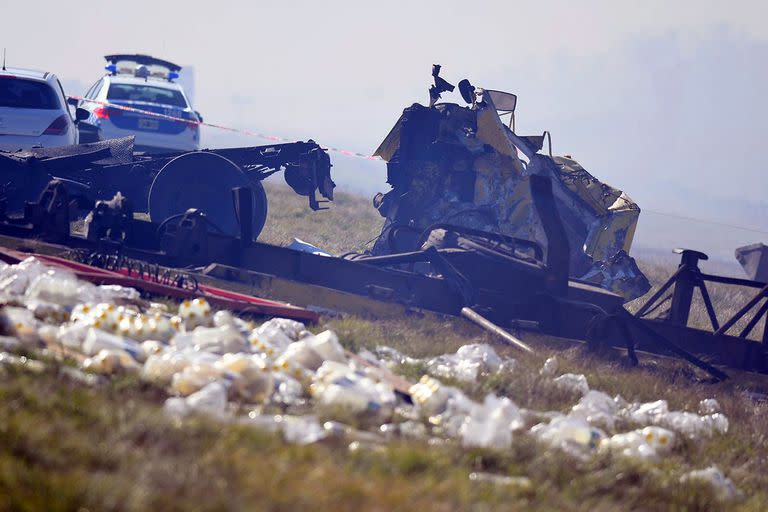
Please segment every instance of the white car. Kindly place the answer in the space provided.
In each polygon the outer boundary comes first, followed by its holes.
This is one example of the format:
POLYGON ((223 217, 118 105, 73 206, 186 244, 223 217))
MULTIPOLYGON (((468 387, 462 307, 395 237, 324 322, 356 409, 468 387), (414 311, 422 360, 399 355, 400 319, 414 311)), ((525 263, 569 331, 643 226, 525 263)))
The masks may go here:
POLYGON ((85 94, 78 106, 89 111, 89 117, 81 127, 81 143, 135 135, 136 150, 154 153, 177 151, 193 151, 199 149, 200 134, 198 122, 202 121, 201 116, 193 110, 182 87, 173 81, 182 67, 169 62, 144 55, 121 55, 105 56, 109 64, 106 68, 110 73, 97 81, 85 94), (139 110, 159 114, 159 116, 134 111, 139 110))
POLYGON ((0 150, 11 151, 36 147, 54 147, 74 144, 78 144, 78 133, 67 103, 66 96, 58 79, 53 73, 15 68, 2 68, 0 72, 0 150))

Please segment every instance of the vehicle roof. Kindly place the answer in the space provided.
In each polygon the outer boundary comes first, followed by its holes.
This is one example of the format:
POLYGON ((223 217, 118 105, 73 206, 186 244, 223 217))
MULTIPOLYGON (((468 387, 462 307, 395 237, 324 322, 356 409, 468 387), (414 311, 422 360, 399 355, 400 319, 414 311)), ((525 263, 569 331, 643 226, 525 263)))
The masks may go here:
POLYGON ((152 79, 146 80, 143 78, 139 78, 129 75, 106 75, 105 77, 110 83, 123 84, 142 84, 166 89, 181 90, 183 89, 179 84, 159 79, 152 79))
POLYGON ((10 67, 4 69, 0 69, 0 74, 11 75, 21 78, 31 79, 35 80, 46 81, 50 80, 54 75, 48 72, 43 71, 10 67))

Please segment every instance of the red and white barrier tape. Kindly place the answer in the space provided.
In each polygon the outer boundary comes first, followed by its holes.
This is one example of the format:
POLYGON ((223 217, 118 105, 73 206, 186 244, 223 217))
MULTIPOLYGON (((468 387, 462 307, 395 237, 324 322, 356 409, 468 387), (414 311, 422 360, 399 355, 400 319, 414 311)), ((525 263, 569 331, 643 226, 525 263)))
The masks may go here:
MULTIPOLYGON (((257 137, 274 142, 286 143, 295 142, 294 140, 288 139, 273 135, 269 135, 244 129, 240 129, 211 123, 181 118, 137 108, 93 99, 89 99, 77 96, 67 96, 71 99, 88 102, 115 109, 182 123, 190 125, 205 126, 243 135, 257 137)), ((379 157, 334 147, 327 147, 326 150, 350 157, 376 161, 381 160, 379 157)))

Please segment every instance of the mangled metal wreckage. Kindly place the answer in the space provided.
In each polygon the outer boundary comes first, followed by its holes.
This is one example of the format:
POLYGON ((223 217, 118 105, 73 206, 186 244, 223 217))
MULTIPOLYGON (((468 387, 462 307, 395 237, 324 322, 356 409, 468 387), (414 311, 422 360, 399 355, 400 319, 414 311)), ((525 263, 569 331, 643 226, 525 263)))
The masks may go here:
POLYGON ((90 204, 100 199, 110 199, 118 192, 130 201, 131 210, 146 212, 150 218, 160 221, 181 217, 190 207, 205 212, 207 222, 218 230, 231 234, 239 233, 239 222, 232 207, 232 190, 239 187, 248 189, 253 203, 252 236, 256 238, 264 226, 267 216, 267 197, 261 181, 283 170, 286 183, 298 194, 308 198, 309 206, 314 210, 322 209, 323 199, 317 200, 317 193, 327 200, 332 200, 335 185, 330 176, 331 165, 328 153, 312 140, 268 145, 157 154, 149 154, 135 151, 133 136, 72 146, 33 149, 14 152, 0 151, 0 196, 7 212, 23 211, 25 201, 35 200, 52 179, 56 179, 60 188, 66 188, 69 194, 83 198, 90 204))
POLYGON ((651 286, 628 255, 640 212, 639 208, 625 193, 599 181, 569 156, 553 156, 549 154, 540 153, 549 133, 538 136, 521 136, 514 132, 515 96, 509 93, 475 88, 464 79, 458 86, 469 107, 451 103, 435 103, 441 92, 452 90, 452 86, 438 76, 440 66, 435 66, 435 84, 430 91, 432 100, 429 106, 414 104, 406 109, 375 153, 387 162, 387 181, 393 189, 374 198, 374 204, 386 221, 372 252, 377 255, 414 250, 426 242, 432 227, 443 224, 496 233, 538 243, 546 253, 548 245, 540 217, 534 208, 528 184, 531 175, 542 175, 551 178, 558 211, 563 221, 570 248, 569 275, 594 282, 631 299, 644 295, 651 286), (509 125, 503 122, 502 115, 510 115, 509 125))
MULTIPOLYGON (((389 162, 389 179, 394 191, 374 201, 387 220, 372 254, 351 254, 336 258, 256 242, 263 221, 266 202, 260 180, 282 168, 290 185, 318 208, 315 191, 330 199, 333 191, 328 155, 313 142, 152 157, 134 155, 115 163, 114 144, 65 151, 66 155, 31 154, 0 157, 2 176, 51 178, 36 201, 24 203, 23 215, 11 215, 9 190, 16 188, 19 198, 38 191, 38 179, 7 181, 0 207, 0 245, 15 252, 0 251, 0 259, 18 259, 24 254, 72 259, 84 277, 108 284, 141 281, 137 287, 175 296, 167 287, 184 287, 187 294, 219 288, 255 314, 268 314, 277 307, 294 315, 306 313, 242 295, 272 297, 324 311, 342 311, 380 318, 427 312, 464 316, 520 348, 529 348, 505 329, 530 329, 563 338, 586 341, 592 346, 621 348, 636 362, 636 349, 682 357, 721 380, 727 375, 712 364, 768 373, 768 327, 762 334, 762 343, 747 338, 767 311, 768 285, 763 282, 703 274, 697 264, 706 255, 684 250, 679 270, 633 315, 621 305, 644 279, 627 255, 639 210, 626 195, 595 180, 571 159, 539 154, 545 137, 521 137, 502 123, 498 112, 510 107, 510 95, 474 90, 466 81, 459 85, 471 107, 444 104, 408 108, 377 152, 389 162), (706 282, 728 283, 761 291, 722 324, 706 291, 706 282), (228 184, 215 182, 220 199, 213 209, 200 208, 194 192, 210 181, 213 161, 233 177, 228 184), (178 210, 167 215, 152 208, 152 188, 162 182, 188 189, 177 198, 161 188, 178 210), (699 287, 712 321, 712 331, 687 326, 694 289, 699 287), (82 233, 72 223, 77 207, 89 211, 82 233), (134 217, 131 203, 148 206, 150 216, 134 217), (672 306, 668 315, 651 317, 670 297, 672 306), (183 180, 185 170, 201 181, 189 187, 183 180), (618 282, 625 296, 603 289, 618 282), (585 273, 597 278, 592 282, 568 277, 585 273), (233 229, 212 228, 227 220, 233 229), (110 202, 115 187, 124 188, 110 202)), ((436 76, 433 101, 444 83, 436 76)))

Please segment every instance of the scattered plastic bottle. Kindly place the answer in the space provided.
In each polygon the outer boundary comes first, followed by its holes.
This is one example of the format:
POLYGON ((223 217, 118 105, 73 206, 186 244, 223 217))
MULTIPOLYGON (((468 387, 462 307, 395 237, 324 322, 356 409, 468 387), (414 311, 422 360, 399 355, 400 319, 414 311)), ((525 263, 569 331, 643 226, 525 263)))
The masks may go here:
POLYGON ((576 374, 566 373, 552 380, 559 388, 583 395, 587 394, 589 390, 589 387, 585 376, 581 374, 576 374))
POLYGON ((600 444, 600 450, 620 455, 626 458, 638 460, 656 461, 661 456, 669 454, 676 443, 676 436, 672 431, 659 427, 650 426, 625 433, 617 434, 609 438, 603 439, 600 444))
POLYGON ((456 390, 442 385, 438 380, 424 374, 419 382, 411 386, 409 393, 415 405, 417 405, 424 416, 428 417, 439 414, 444 411, 447 403, 456 390))
POLYGON ((213 319, 213 315, 210 304, 203 298, 198 298, 191 300, 185 300, 179 305, 178 314, 186 329, 190 330, 196 327, 201 326, 207 327, 212 325, 213 319))
POLYGON ((350 414, 357 415, 360 419, 375 420, 379 422, 386 421, 391 417, 396 401, 393 389, 387 384, 380 382, 375 382, 364 375, 355 371, 347 365, 332 361, 325 361, 316 373, 313 383, 310 387, 310 391, 318 406, 331 411, 345 411, 350 414))
POLYGON ((744 498, 744 493, 737 488, 730 478, 727 478, 718 467, 713 465, 705 469, 691 471, 681 476, 680 481, 682 483, 699 482, 709 486, 714 492, 717 498, 722 501, 737 501, 744 498))
POLYGON ((211 416, 218 419, 225 419, 227 416, 226 410, 227 404, 227 387, 223 382, 213 381, 204 386, 196 392, 191 394, 185 398, 177 398, 173 397, 166 400, 164 408, 168 414, 174 417, 184 417, 191 413, 199 413, 211 416))
POLYGON ((593 426, 609 431, 613 431, 615 426, 616 417, 619 407, 615 400, 606 394, 599 391, 591 390, 586 393, 572 409, 568 416, 583 419, 593 426))
POLYGON ((103 331, 91 326, 88 330, 82 345, 82 351, 87 355, 95 355, 104 349, 120 350, 125 352, 135 359, 144 361, 146 359, 140 345, 132 340, 103 331))
POLYGON ((279 426, 286 441, 300 445, 311 444, 326 438, 329 434, 318 421, 316 417, 312 416, 295 416, 284 415, 275 417, 276 422, 279 426))
POLYGON ((559 362, 556 356, 552 356, 547 359, 542 367, 539 372, 541 376, 550 378, 554 378, 559 368, 559 362))
POLYGON ((486 344, 469 344, 459 348, 455 354, 446 354, 438 356, 427 361, 426 365, 429 372, 438 377, 455 379, 465 382, 475 382, 480 376, 496 373, 501 369, 503 361, 491 346, 486 344))
POLYGON ((81 366, 83 370, 102 375, 111 375, 121 371, 130 372, 137 372, 142 368, 131 355, 122 350, 116 349, 102 349, 94 356, 88 358, 83 361, 81 366))
POLYGON ((234 354, 230 353, 225 355, 215 363, 216 367, 232 375, 231 387, 240 398, 250 403, 263 402, 270 396, 274 388, 274 377, 263 359, 242 353, 234 354))
POLYGON ((275 361, 278 367, 284 366, 293 368, 297 366, 311 371, 315 371, 323 364, 324 360, 322 356, 304 340, 292 342, 279 357, 275 361))
POLYGON ((508 487, 524 493, 533 489, 532 481, 528 477, 520 476, 515 476, 501 475, 484 472, 471 472, 469 475, 469 480, 473 482, 478 482, 489 483, 494 485, 508 487))
POLYGON ((707 398, 709 399, 704 399, 699 402, 699 414, 704 415, 709 415, 721 412, 721 407, 719 403, 716 399, 712 398, 707 398))
POLYGON ((307 337, 300 340, 320 355, 324 361, 333 361, 342 363, 346 363, 347 359, 343 348, 340 343, 336 334, 333 331, 327 330, 313 336, 307 337))
POLYGON ((564 416, 560 416, 553 419, 547 424, 538 424, 531 429, 531 433, 540 440, 554 447, 560 448, 570 453, 577 454, 596 449, 605 435, 601 430, 593 427, 583 419, 564 416))
POLYGON ((484 404, 474 406, 461 427, 459 431, 463 445, 469 447, 480 447, 498 450, 505 450, 511 447, 513 431, 522 428, 524 423, 519 409, 509 398, 500 398, 492 394, 485 396, 484 404))
POLYGON ((33 280, 40 275, 46 272, 49 269, 34 257, 30 257, 15 265, 5 266, 0 271, 0 289, 5 295, 18 297, 24 295, 28 287, 33 280))

